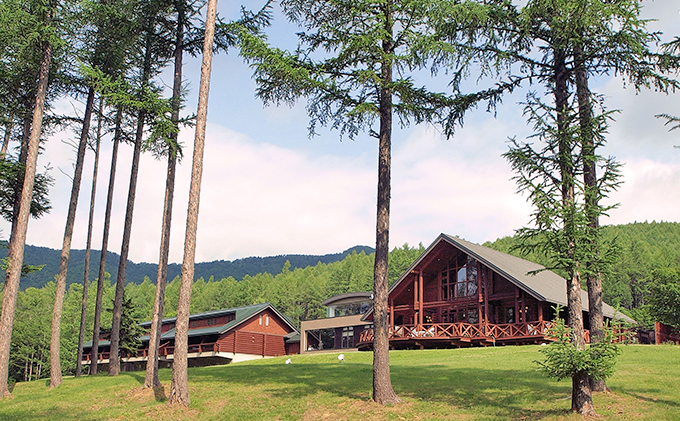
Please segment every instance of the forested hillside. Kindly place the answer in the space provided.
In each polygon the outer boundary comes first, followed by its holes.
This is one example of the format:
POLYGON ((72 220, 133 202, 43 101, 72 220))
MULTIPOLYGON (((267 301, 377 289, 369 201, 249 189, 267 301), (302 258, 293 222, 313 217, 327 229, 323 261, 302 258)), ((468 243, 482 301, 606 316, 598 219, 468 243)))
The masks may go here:
MULTIPOLYGON (((192 287, 191 312, 195 313, 265 302, 271 302, 298 325, 301 320, 323 317, 326 311, 320 302, 332 295, 354 291, 367 291, 372 289, 374 254, 353 250, 341 260, 329 263, 320 262, 319 256, 315 256, 316 263, 302 268, 294 268, 292 264, 286 261, 275 271, 244 276, 240 281, 233 277, 199 277, 192 287)), ((29 287, 19 293, 16 314, 16 322, 13 334, 11 354, 11 376, 22 381, 27 373, 40 374, 39 378, 49 376, 48 365, 50 339, 49 335, 55 291, 55 282, 51 281, 41 288, 29 287)), ((82 296, 82 283, 72 283, 66 293, 63 312, 62 335, 62 366, 70 373, 75 367, 75 363, 82 296)), ((155 279, 155 271, 154 278, 145 277, 141 283, 129 282, 125 288, 125 297, 131 300, 133 318, 138 322, 151 320, 155 286, 151 279, 155 279)), ((389 277, 393 283, 424 250, 422 245, 414 248, 406 244, 390 252, 389 277)), ((164 317, 176 316, 179 293, 180 279, 177 275, 167 286, 164 307, 164 317)), ((107 273, 103 302, 102 325, 104 329, 110 328, 112 304, 116 286, 111 284, 111 278, 107 273)), ((87 328, 86 340, 91 340, 96 288, 90 288, 88 295, 87 328)))
MULTIPOLYGON (((325 316, 325 308, 320 304, 324 299, 340 293, 372 290, 374 255, 352 249, 344 253, 344 258, 327 263, 322 261, 339 255, 315 256, 284 256, 244 259, 232 262, 214 262, 197 264, 197 279, 192 288, 191 312, 194 313, 265 302, 271 302, 298 325, 300 321, 325 316), (217 276, 225 263, 246 267, 240 280, 235 276, 217 276), (249 275, 246 271, 257 270, 258 264, 265 269, 259 273, 249 275), (302 258, 313 262, 305 267, 302 258), (255 263, 247 267, 246 262, 255 263)), ((651 321, 645 310, 645 302, 650 284, 663 277, 678 277, 680 273, 680 223, 646 222, 604 227, 604 237, 618 245, 619 254, 610 274, 606 276, 604 283, 605 301, 615 306, 619 305, 640 322, 647 323, 651 321)), ((40 365, 42 377, 48 376, 46 364, 49 352, 49 329, 54 298, 55 284, 51 281, 41 288, 27 288, 19 294, 12 348, 12 375, 21 380, 26 369, 36 371, 40 365)), ((74 369, 82 288, 79 280, 70 286, 65 298, 62 334, 64 368, 74 369)), ((133 305, 134 318, 138 321, 150 320, 155 290, 155 265, 147 264, 150 269, 146 277, 135 270, 128 270, 130 282, 126 286, 125 293, 133 305)), ((392 284, 424 250, 424 246, 411 247, 406 244, 390 252, 389 279, 392 284)), ((176 271, 170 272, 174 278, 167 286, 165 301, 165 317, 176 315, 180 281, 176 271)), ((114 288, 107 277, 104 302, 108 310, 103 313, 103 327, 110 327, 114 288)), ((506 237, 484 245, 516 255, 521 254, 511 248, 518 243, 513 237, 506 237)), ((92 329, 95 288, 90 288, 87 329, 92 329)), ((523 257, 545 264, 545 256, 531 255, 523 257)), ((81 255, 77 254, 72 262, 77 262, 81 255)), ((118 259, 108 257, 113 264, 118 259)))
MULTIPOLYGON (((249 257, 230 261, 220 260, 195 264, 195 279, 203 278, 208 279, 212 276, 216 279, 232 277, 239 281, 248 274, 252 276, 261 273, 278 273, 286 261, 290 262, 292 269, 316 265, 319 262, 328 264, 341 260, 352 252, 371 254, 373 249, 367 246, 356 246, 339 253, 320 255, 301 255, 295 254, 264 257, 249 257)), ((25 262, 32 265, 45 265, 42 270, 29 274, 21 279, 21 289, 32 287, 40 288, 53 280, 58 271, 61 251, 48 248, 27 245, 25 249, 25 262)), ((147 277, 156 282, 157 263, 135 263, 128 260, 126 274, 126 281, 139 284, 147 277)), ((70 255, 67 277, 67 285, 83 282, 85 250, 72 249, 70 255)), ((120 258, 117 253, 108 252, 106 260, 106 270, 115 280, 118 272, 117 268, 120 258)), ((94 249, 91 253, 90 274, 98 273, 100 257, 100 251, 94 249)), ((172 279, 180 274, 182 264, 172 263, 168 265, 168 279, 172 279)), ((3 248, 0 252, 0 258, 4 258, 8 251, 3 248)))
MULTIPOLYGON (((637 311, 645 306, 645 297, 649 292, 649 286, 658 278, 677 277, 680 273, 680 222, 642 222, 620 225, 603 227, 603 240, 612 242, 616 247, 616 258, 610 273, 606 274, 603 283, 604 300, 609 304, 629 310, 640 321, 645 321, 645 315, 637 311)), ((505 237, 492 242, 484 243, 489 247, 528 259, 544 265, 548 263, 546 257, 536 253, 524 254, 513 248, 519 244, 515 237, 505 237)))

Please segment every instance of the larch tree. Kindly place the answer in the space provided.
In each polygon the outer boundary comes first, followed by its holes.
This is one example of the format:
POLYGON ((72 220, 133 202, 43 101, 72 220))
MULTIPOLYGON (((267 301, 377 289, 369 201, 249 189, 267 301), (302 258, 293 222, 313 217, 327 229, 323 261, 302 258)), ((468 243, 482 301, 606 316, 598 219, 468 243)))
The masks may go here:
POLYGON ((188 4, 183 0, 177 0, 173 3, 177 15, 175 36, 174 55, 173 92, 171 102, 172 111, 171 120, 172 124, 171 133, 164 135, 165 145, 161 147, 168 160, 161 232, 161 241, 156 283, 156 291, 149 337, 149 347, 144 386, 148 388, 162 386, 158 377, 158 362, 164 299, 167 280, 167 269, 169 253, 171 224, 177 160, 181 151, 178 142, 179 125, 182 95, 182 68, 184 49, 184 39, 188 4))
POLYGON ((66 278, 77 209, 85 157, 88 141, 92 112, 94 107, 95 93, 94 86, 89 86, 80 138, 78 145, 70 199, 60 258, 59 270, 57 275, 56 284, 55 301, 53 311, 51 337, 50 364, 50 389, 59 386, 62 382, 60 350, 61 344, 61 318, 66 287, 66 278))
POLYGON ((100 261, 98 270, 97 285, 95 300, 92 347, 91 349, 89 374, 93 375, 98 373, 98 365, 97 363, 99 359, 98 348, 101 325, 101 315, 104 287, 104 283, 109 234, 110 230, 110 223, 112 210, 118 150, 121 134, 122 107, 117 107, 111 162, 104 219, 104 226, 102 238, 102 245, 100 253, 100 261))
POLYGON ((98 348, 101 325, 101 315, 108 248, 118 152, 119 145, 124 137, 123 128, 124 115, 126 111, 125 103, 118 98, 117 90, 120 84, 113 83, 110 79, 114 79, 119 82, 123 80, 129 71, 130 63, 130 53, 137 38, 136 29, 138 25, 135 17, 137 13, 137 2, 133 0, 118 0, 95 3, 91 4, 91 20, 100 19, 96 26, 103 29, 105 24, 107 36, 99 38, 96 46, 100 55, 106 54, 108 64, 99 69, 103 74, 108 76, 109 80, 105 78, 98 78, 97 91, 101 94, 111 97, 114 110, 114 115, 113 143, 105 209, 104 222, 97 280, 93 328, 93 345, 91 350, 89 374, 97 374, 98 348))
MULTIPOLYGON (((39 71, 43 57, 37 34, 44 25, 44 5, 38 2, 23 0, 7 0, 0 3, 0 94, 4 99, 0 109, 5 128, 3 143, 4 157, 1 198, 3 215, 7 220, 5 211, 9 211, 12 228, 10 234, 15 230, 17 221, 32 122, 38 86, 39 71), (15 140, 19 142, 18 147, 12 149, 9 144, 15 140), (19 152, 13 153, 15 149, 19 152)), ((34 199, 31 205, 31 217, 38 217, 50 210, 47 194, 52 180, 47 171, 43 173, 36 173, 34 181, 34 199)), ((48 77, 50 81, 45 99, 45 112, 49 112, 49 105, 63 87, 58 81, 63 68, 62 63, 63 48, 53 49, 52 63, 48 77)), ((50 120, 57 122, 57 118, 44 118, 43 129, 51 127, 50 120)), ((53 27, 61 32, 61 22, 53 27)))
POLYGON ((121 248, 117 276, 116 293, 114 301, 111 334, 111 346, 109 362, 109 375, 118 375, 120 370, 120 329, 127 262, 129 251, 140 158, 143 145, 144 130, 148 119, 159 111, 153 107, 160 104, 156 102, 157 95, 153 95, 151 79, 162 67, 169 57, 170 48, 167 41, 167 31, 162 24, 170 8, 169 3, 153 1, 147 1, 142 4, 141 26, 142 34, 142 54, 141 58, 138 93, 137 124, 134 139, 134 146, 121 248))
POLYGON ((96 196, 101 139, 102 135, 104 103, 103 99, 99 99, 98 116, 96 136, 94 144, 94 159, 89 211, 88 218, 88 225, 84 263, 84 267, 82 297, 77 354, 75 376, 80 377, 82 370, 83 347, 86 331, 88 294, 89 288, 90 262, 94 214, 95 208, 96 196))
MULTIPOLYGON (((149 348, 144 387, 156 387, 161 385, 158 379, 158 352, 160 341, 167 274, 171 221, 177 159, 181 157, 181 150, 177 140, 180 123, 180 112, 182 105, 182 65, 184 51, 194 55, 200 53, 198 41, 202 40, 203 36, 193 22, 200 11, 200 3, 178 0, 173 3, 176 13, 176 28, 175 35, 173 93, 171 101, 172 114, 169 120, 171 127, 159 126, 152 137, 161 137, 151 148, 157 156, 167 155, 168 163, 161 235, 161 243, 156 285, 156 291, 150 331, 149 348)), ((216 51, 225 50, 235 45, 239 28, 245 27, 254 32, 269 23, 268 3, 257 13, 253 14, 243 9, 243 18, 236 22, 222 23, 217 16, 214 42, 216 51)))
MULTIPOLYGON (((579 159, 577 135, 574 126, 575 116, 570 81, 573 76, 571 62, 574 4, 568 0, 531 1, 519 14, 519 23, 531 39, 531 45, 536 45, 544 55, 536 60, 529 58, 532 70, 538 68, 539 80, 547 87, 551 103, 545 103, 536 95, 529 95, 526 112, 537 133, 536 137, 544 143, 538 151, 531 145, 514 142, 506 156, 518 174, 515 178, 521 191, 526 191, 535 209, 533 216, 534 227, 517 230, 525 245, 534 242, 553 262, 553 269, 561 269, 567 276, 567 311, 573 346, 579 351, 584 351, 585 347, 581 297, 581 278, 584 264, 585 218, 578 194, 584 189, 578 179, 582 167, 579 159)), ((572 374, 572 410, 585 415, 595 415, 589 381, 586 371, 579 371, 572 374)))
MULTIPOLYGON (((583 163, 584 193, 584 211, 587 219, 588 241, 584 265, 584 275, 588 289, 590 337, 593 344, 604 340, 604 317, 602 311, 602 275, 611 264, 613 247, 602 240, 599 228, 599 217, 607 212, 611 207, 601 206, 600 201, 603 197, 597 173, 598 165, 606 159, 596 154, 606 142, 606 122, 594 116, 593 106, 603 107, 604 99, 593 94, 589 87, 589 78, 605 74, 617 73, 625 78, 634 89, 653 88, 664 93, 677 86, 677 82, 668 76, 668 71, 677 66, 677 59, 670 54, 653 53, 648 46, 658 41, 659 34, 650 33, 646 27, 647 22, 638 16, 642 5, 640 0, 622 0, 614 2, 599 0, 579 0, 574 14, 573 67, 578 113, 578 133, 583 163)), ((590 378, 591 391, 606 391, 606 380, 590 378)))
POLYGON ((9 361, 11 337, 21 272, 32 197, 37 164, 38 151, 41 134, 45 103, 48 87, 53 45, 56 41, 53 20, 56 12, 57 4, 50 2, 39 8, 43 24, 37 28, 37 36, 40 41, 42 56, 37 84, 37 90, 28 144, 25 171, 18 209, 16 228, 13 230, 8 252, 8 267, 6 271, 5 284, 3 293, 2 312, 0 319, 0 398, 11 396, 8 386, 9 361))
MULTIPOLYGON (((599 239, 598 217, 612 208, 599 203, 619 184, 618 162, 596 155, 596 149, 604 144, 604 137, 611 114, 603 111, 596 116, 593 107, 593 96, 588 87, 588 76, 610 73, 624 74, 636 87, 649 84, 659 87, 668 86, 669 79, 656 72, 667 63, 667 58, 652 55, 646 45, 655 37, 644 30, 644 22, 638 19, 639 6, 636 0, 612 2, 593 0, 535 0, 529 2, 511 21, 516 22, 514 46, 522 46, 511 54, 512 59, 521 62, 528 78, 534 78, 546 87, 550 99, 548 103, 534 93, 528 97, 526 112, 536 131, 535 138, 543 142, 541 149, 514 141, 506 156, 518 174, 516 178, 520 190, 528 192, 535 209, 533 228, 524 228, 518 231, 526 250, 537 246, 552 260, 552 269, 559 269, 567 273, 568 318, 574 347, 580 352, 585 351, 581 296, 581 278, 588 278, 591 322, 595 329, 595 341, 603 339, 601 305, 601 275, 612 254, 599 239), (612 30, 613 22, 622 23, 622 30, 612 30), (595 168, 603 172, 598 179, 595 168)), ((591 396, 591 380, 588 366, 572 372, 572 410, 589 416, 595 413, 591 396)), ((604 383, 596 382, 596 387, 604 388, 604 383)))
POLYGON ((197 227, 203 164, 208 101, 215 30, 217 0, 209 0, 206 14, 205 31, 198 102, 190 187, 184 247, 184 253, 181 274, 181 280, 175 331, 175 347, 172 374, 171 391, 169 399, 170 404, 188 406, 190 402, 188 383, 188 362, 187 358, 188 348, 188 335, 191 293, 191 288, 193 283, 197 227))
MULTIPOLYGON (((391 173, 391 148, 394 114, 402 125, 426 123, 441 125, 445 137, 451 137, 465 110, 482 100, 496 101, 505 87, 497 86, 476 94, 461 95, 457 86, 471 63, 470 49, 449 41, 454 38, 463 44, 473 44, 477 33, 491 18, 488 5, 471 1, 408 1, 374 0, 354 1, 334 0, 323 2, 308 0, 285 0, 280 3, 289 20, 302 29, 298 34, 300 45, 294 53, 270 47, 262 38, 243 35, 242 55, 253 66, 258 87, 257 94, 266 104, 294 103, 301 97, 307 98, 307 111, 310 117, 310 136, 315 134, 316 125, 329 127, 352 139, 365 130, 378 141, 378 173, 375 262, 373 272, 374 312, 373 372, 373 399, 382 405, 401 402, 392 389, 389 366, 388 307, 388 269, 391 173), (414 75, 423 70, 436 74, 439 69, 451 70, 456 76, 451 83, 452 93, 434 92, 425 87, 416 85, 414 75), (445 26, 450 31, 448 35, 439 32, 445 26)), ((477 62, 482 73, 492 67, 493 63, 477 62)))

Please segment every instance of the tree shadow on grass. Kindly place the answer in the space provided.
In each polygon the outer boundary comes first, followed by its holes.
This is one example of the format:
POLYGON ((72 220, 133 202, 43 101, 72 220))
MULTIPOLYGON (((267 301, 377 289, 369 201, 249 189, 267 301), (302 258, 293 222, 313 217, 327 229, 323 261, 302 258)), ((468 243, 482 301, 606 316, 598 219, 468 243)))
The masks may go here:
MULTIPOLYGON (((515 418, 536 419, 563 414, 569 409, 569 401, 560 409, 538 410, 534 408, 545 408, 545 403, 570 397, 571 388, 568 382, 555 384, 535 371, 499 369, 453 368, 443 365, 421 365, 414 367, 391 366, 392 383, 396 393, 400 396, 426 402, 440 403, 458 408, 474 408, 481 413, 506 419, 515 418)), ((285 399, 304 399, 321 391, 343 397, 360 400, 369 400, 372 387, 372 367, 370 363, 330 363, 326 364, 306 364, 242 366, 232 365, 211 369, 205 368, 192 372, 191 382, 219 382, 247 386, 264 381, 273 385, 265 391, 272 396, 285 399)))
MULTIPOLYGON (((166 397, 164 386, 158 386, 153 388, 154 399, 159 402, 163 402, 167 401, 167 395, 166 397)), ((145 381, 145 372, 143 376, 141 373, 144 372, 126 372, 130 377, 136 380, 139 384, 143 385, 145 381)))
POLYGON ((132 372, 126 372, 131 378, 135 379, 138 383, 143 385, 145 380, 145 375, 141 375, 140 373, 142 372, 136 372, 130 371, 132 372))
POLYGON ((623 390, 617 390, 617 393, 630 396, 642 401, 658 404, 666 405, 672 407, 680 407, 680 405, 678 402, 664 399, 661 399, 654 397, 645 396, 631 391, 623 390))
POLYGON ((5 421, 18 421, 41 420, 70 420, 91 421, 104 421, 104 418, 93 414, 92 412, 78 410, 77 408, 71 408, 67 409, 54 407, 49 409, 49 414, 45 413, 37 413, 32 409, 24 406, 20 408, 14 408, 7 410, 0 410, 0 420, 5 421))

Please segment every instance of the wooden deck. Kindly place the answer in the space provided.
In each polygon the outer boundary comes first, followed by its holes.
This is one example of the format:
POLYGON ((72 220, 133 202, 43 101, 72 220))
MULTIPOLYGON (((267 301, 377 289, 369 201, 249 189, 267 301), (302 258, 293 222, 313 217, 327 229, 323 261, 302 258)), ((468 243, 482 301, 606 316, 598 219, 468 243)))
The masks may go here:
MULTIPOLYGON (((548 334, 552 326, 552 322, 546 321, 535 322, 504 324, 479 324, 457 323, 405 325, 394 326, 389 332, 390 348, 395 349, 420 348, 435 348, 481 346, 509 345, 514 344, 534 344, 547 343, 552 341, 548 334)), ((373 336, 373 330, 369 329, 362 332, 357 345, 360 350, 372 350, 373 336)), ((589 334, 586 330, 586 341, 589 342, 589 334)))
MULTIPOLYGON (((220 344, 216 343, 202 343, 198 344, 194 344, 188 345, 188 354, 199 354, 207 352, 213 352, 217 353, 222 352, 232 352, 232 350, 220 349, 220 344)), ((159 358, 166 358, 174 354, 174 346, 170 346, 166 344, 159 346, 159 358)), ((121 358, 148 358, 148 347, 137 351, 136 355, 125 356, 121 358)), ((99 363, 106 361, 110 358, 110 351, 98 353, 99 363)), ((89 363, 91 358, 91 353, 83 354, 83 362, 89 363)))

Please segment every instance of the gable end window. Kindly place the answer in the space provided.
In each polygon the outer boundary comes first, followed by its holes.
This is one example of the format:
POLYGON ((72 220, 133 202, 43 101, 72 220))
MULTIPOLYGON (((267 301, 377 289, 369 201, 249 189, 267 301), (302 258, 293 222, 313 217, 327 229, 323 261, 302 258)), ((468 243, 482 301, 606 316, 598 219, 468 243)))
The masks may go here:
POLYGON ((452 300, 458 298, 472 297, 476 295, 478 291, 478 286, 477 282, 478 274, 478 262, 474 259, 460 252, 456 257, 453 258, 440 274, 441 286, 441 300, 452 300))

